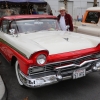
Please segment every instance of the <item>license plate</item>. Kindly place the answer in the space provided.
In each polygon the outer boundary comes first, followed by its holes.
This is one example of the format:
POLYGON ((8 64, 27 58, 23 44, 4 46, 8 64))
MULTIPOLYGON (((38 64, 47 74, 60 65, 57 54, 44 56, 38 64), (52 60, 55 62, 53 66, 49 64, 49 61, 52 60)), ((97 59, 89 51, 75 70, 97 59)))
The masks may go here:
POLYGON ((76 78, 84 77, 86 75, 85 70, 86 69, 77 69, 79 70, 75 70, 73 73, 73 79, 78 79, 76 78))

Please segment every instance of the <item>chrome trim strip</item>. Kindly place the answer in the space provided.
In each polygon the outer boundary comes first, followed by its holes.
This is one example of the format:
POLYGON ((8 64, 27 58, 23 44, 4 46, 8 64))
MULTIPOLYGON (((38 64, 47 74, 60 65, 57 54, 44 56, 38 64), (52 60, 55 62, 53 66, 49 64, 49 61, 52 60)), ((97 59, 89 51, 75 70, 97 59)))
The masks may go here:
POLYGON ((54 69, 60 69, 73 66, 81 67, 82 66, 85 64, 95 61, 99 60, 97 59, 93 60, 90 60, 82 62, 80 65, 75 64, 71 64, 64 66, 57 67, 54 69))

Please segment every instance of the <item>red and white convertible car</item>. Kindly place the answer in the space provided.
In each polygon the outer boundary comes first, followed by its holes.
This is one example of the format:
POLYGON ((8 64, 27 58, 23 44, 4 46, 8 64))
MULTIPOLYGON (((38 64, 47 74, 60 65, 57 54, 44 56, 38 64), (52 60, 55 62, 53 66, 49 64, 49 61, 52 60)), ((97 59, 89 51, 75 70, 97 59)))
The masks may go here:
POLYGON ((15 16, 10 16, 4 17, 0 19, 0 51, 4 56, 11 64, 13 66, 15 66, 16 75, 18 80, 18 82, 21 86, 25 86, 34 88, 48 85, 56 83, 63 80, 72 79, 76 79, 82 77, 91 72, 99 71, 100 69, 100 38, 98 37, 91 36, 82 34, 80 34, 73 32, 65 31, 61 31, 59 24, 57 21, 56 17, 48 15, 13 15, 15 16))

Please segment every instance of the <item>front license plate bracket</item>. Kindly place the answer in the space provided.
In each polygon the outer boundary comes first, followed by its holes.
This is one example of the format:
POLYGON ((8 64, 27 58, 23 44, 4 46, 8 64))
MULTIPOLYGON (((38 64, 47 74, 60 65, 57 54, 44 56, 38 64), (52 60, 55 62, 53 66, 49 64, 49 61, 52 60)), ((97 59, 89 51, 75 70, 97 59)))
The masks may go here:
POLYGON ((77 69, 79 70, 75 70, 73 73, 73 79, 75 79, 83 77, 86 75, 86 70, 84 69, 77 69))

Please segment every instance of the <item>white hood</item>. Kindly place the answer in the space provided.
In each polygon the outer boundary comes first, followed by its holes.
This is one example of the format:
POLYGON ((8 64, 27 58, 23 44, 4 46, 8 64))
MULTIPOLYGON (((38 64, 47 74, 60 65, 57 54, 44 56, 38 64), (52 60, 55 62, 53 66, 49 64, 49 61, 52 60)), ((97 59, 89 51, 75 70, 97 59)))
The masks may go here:
POLYGON ((97 38, 99 37, 96 37, 85 35, 80 34, 72 32, 56 31, 40 31, 42 32, 29 33, 25 34, 21 34, 13 40, 17 42, 13 44, 19 43, 17 44, 19 45, 15 45, 19 47, 16 48, 20 50, 20 51, 24 51, 22 52, 27 55, 28 59, 31 55, 32 54, 37 51, 44 50, 48 50, 50 55, 52 54, 56 54, 60 53, 73 51, 78 50, 89 48, 97 46, 100 41, 100 39, 97 38))

